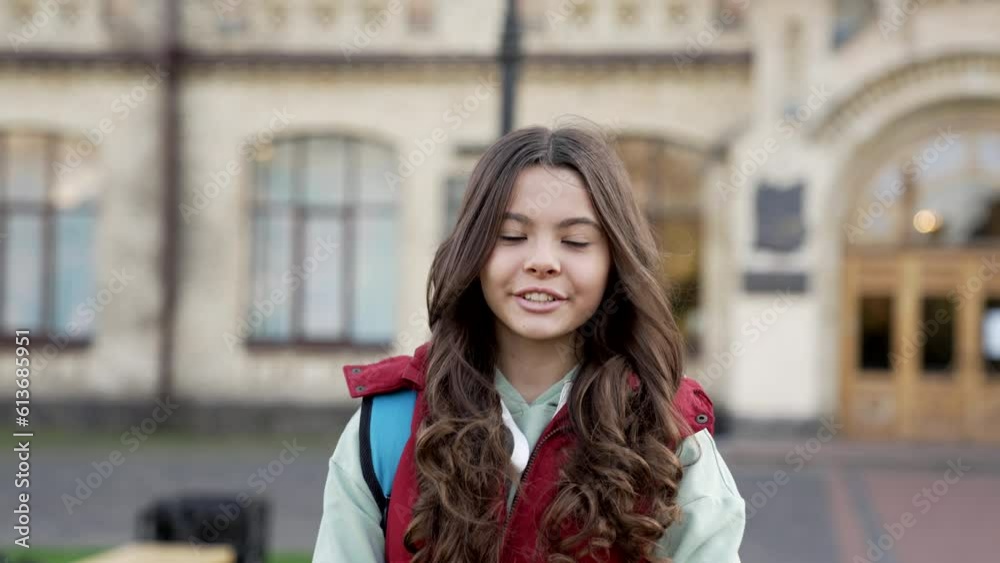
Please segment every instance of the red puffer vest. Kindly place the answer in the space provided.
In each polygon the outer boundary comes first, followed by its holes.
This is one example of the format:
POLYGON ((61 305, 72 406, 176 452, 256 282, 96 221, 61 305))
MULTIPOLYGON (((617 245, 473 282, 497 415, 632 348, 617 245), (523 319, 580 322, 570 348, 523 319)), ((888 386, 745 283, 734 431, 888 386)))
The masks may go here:
MULTIPOLYGON (((412 508, 418 496, 416 465, 414 457, 415 435, 427 408, 422 395, 425 378, 425 361, 430 343, 425 343, 416 349, 413 356, 395 356, 369 365, 346 365, 344 371, 351 396, 356 398, 410 388, 418 390, 417 400, 411 425, 411 434, 402 454, 391 491, 386 541, 386 560, 390 563, 408 563, 412 557, 403 545, 403 537, 412 517, 412 508)), ((567 409, 563 407, 548 425, 537 442, 506 520, 497 524, 505 527, 501 561, 505 563, 540 563, 544 560, 536 552, 535 543, 545 509, 554 499, 557 492, 558 469, 577 442, 570 426, 567 409)), ((707 428, 710 432, 714 432, 714 416, 712 402, 697 382, 685 376, 675 396, 675 405, 690 428, 682 429, 682 438, 707 428)), ((624 561, 621 555, 612 551, 606 559, 587 558, 580 561, 591 563, 624 561)), ((633 374, 629 381, 634 387, 639 383, 633 374)))

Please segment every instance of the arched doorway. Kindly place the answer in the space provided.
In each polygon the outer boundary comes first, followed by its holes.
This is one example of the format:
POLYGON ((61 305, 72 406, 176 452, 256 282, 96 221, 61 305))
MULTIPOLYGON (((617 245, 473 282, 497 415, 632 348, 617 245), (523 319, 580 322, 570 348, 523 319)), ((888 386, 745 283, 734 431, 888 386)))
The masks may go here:
POLYGON ((864 150, 843 185, 851 200, 843 225, 845 253, 842 310, 842 368, 841 407, 852 436, 944 441, 961 440, 1000 441, 1000 114, 995 107, 967 106, 926 114, 916 123, 897 125, 864 150))

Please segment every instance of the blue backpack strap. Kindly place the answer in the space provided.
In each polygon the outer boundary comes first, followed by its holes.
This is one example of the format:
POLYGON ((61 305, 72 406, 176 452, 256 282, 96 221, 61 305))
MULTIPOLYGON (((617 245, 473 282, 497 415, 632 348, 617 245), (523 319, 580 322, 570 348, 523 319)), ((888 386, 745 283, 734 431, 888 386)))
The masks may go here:
POLYGON ((416 401, 417 391, 412 389, 405 389, 400 391, 364 397, 362 403, 360 425, 360 452, 362 473, 368 487, 376 501, 381 514, 381 525, 384 535, 386 531, 389 501, 392 486, 400 458, 411 433, 411 424, 416 401))

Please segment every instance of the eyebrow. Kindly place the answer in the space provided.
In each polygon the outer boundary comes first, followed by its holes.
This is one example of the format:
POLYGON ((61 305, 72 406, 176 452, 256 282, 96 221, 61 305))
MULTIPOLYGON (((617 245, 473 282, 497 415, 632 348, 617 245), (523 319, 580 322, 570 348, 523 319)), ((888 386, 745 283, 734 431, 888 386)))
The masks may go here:
MULTIPOLYGON (((601 229, 600 225, 592 219, 587 217, 572 217, 562 220, 557 224, 557 228, 564 228, 578 224, 589 225, 598 230, 601 229)), ((505 212, 503 218, 506 220, 513 220, 528 225, 533 224, 533 220, 527 216, 519 213, 509 212, 505 212)))

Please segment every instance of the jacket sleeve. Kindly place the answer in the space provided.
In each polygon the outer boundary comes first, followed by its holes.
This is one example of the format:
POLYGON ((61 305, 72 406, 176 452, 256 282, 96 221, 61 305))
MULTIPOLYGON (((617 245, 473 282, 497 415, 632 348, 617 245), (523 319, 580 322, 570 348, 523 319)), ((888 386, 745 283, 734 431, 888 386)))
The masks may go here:
POLYGON ((680 457, 686 468, 679 487, 677 499, 682 511, 682 520, 670 526, 658 544, 657 555, 661 557, 670 557, 680 563, 740 563, 738 551, 741 543, 746 521, 744 500, 739 493, 732 475, 716 448, 715 443, 707 430, 702 430, 683 441, 680 457))
POLYGON ((384 538, 380 525, 381 516, 377 505, 362 477, 359 438, 360 408, 346 426, 330 459, 328 475, 323 494, 323 511, 313 557, 313 563, 383 563, 385 559, 384 550, 384 538))

